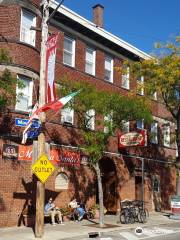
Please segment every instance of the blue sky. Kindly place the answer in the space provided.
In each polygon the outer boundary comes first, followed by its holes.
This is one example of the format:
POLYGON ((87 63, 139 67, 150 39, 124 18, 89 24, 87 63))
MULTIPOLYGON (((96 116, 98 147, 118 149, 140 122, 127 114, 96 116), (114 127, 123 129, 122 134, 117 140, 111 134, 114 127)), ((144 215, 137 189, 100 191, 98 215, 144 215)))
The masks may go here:
POLYGON ((165 42, 168 40, 172 39, 173 36, 180 35, 180 0, 64 0, 63 6, 64 5, 77 13, 82 16, 91 21, 92 19, 92 6, 98 3, 102 4, 104 7, 104 28, 108 31, 147 53, 151 53, 155 42, 165 42))

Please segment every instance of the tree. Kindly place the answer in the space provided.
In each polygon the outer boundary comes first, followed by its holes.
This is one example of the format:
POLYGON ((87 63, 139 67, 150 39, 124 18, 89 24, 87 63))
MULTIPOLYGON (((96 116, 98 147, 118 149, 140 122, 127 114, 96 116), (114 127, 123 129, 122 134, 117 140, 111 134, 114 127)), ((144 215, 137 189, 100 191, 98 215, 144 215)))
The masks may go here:
POLYGON ((151 115, 145 102, 140 98, 135 98, 131 96, 128 97, 122 96, 118 93, 112 93, 104 91, 99 91, 93 86, 89 84, 85 83, 78 83, 74 81, 70 81, 67 79, 61 80, 61 85, 63 81, 63 89, 61 89, 64 95, 65 95, 70 91, 78 90, 82 89, 80 93, 68 107, 73 108, 77 116, 78 124, 79 127, 84 140, 82 146, 85 152, 89 156, 90 165, 94 168, 97 175, 98 187, 99 198, 100 212, 100 226, 102 227, 104 224, 104 216, 103 195, 103 191, 101 179, 101 173, 99 165, 99 160, 101 160, 105 154, 109 142, 111 137, 115 136, 123 121, 142 119, 148 122, 151 121, 151 115), (96 117, 96 130, 93 129, 92 122, 95 115, 96 117), (106 127, 106 130, 103 128, 106 127))
MULTIPOLYGON (((16 93, 14 90, 17 83, 19 87, 23 87, 23 86, 22 82, 18 81, 17 78, 14 77, 8 69, 5 69, 0 75, 0 109, 2 110, 6 107, 11 105, 12 104, 16 102, 16 93)), ((3 49, 0 49, 0 64, 2 65, 6 65, 11 63, 11 59, 7 51, 3 49)))
POLYGON ((140 76, 144 76, 145 80, 144 86, 139 86, 144 88, 147 95, 151 96, 155 93, 157 93, 158 97, 165 105, 167 109, 171 114, 171 118, 176 124, 176 139, 178 154, 176 161, 177 173, 177 194, 180 195, 180 37, 176 37, 175 41, 172 41, 165 44, 156 44, 156 54, 151 59, 138 62, 131 64, 131 68, 133 71, 136 77, 140 76))

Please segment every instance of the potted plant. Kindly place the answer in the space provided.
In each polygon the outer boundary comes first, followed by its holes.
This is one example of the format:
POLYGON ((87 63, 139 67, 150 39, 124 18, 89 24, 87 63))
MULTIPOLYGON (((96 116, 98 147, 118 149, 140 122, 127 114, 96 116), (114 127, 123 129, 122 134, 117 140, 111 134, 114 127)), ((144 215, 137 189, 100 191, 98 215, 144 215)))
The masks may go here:
POLYGON ((63 220, 64 221, 69 221, 71 219, 72 209, 69 207, 62 207, 64 208, 60 208, 61 214, 62 212, 63 220))
MULTIPOLYGON (((100 207, 99 204, 97 204, 93 205, 90 209, 90 212, 91 210, 93 214, 95 219, 99 219, 100 212, 99 211, 100 207)), ((106 214, 107 210, 104 206, 104 214, 106 214)))

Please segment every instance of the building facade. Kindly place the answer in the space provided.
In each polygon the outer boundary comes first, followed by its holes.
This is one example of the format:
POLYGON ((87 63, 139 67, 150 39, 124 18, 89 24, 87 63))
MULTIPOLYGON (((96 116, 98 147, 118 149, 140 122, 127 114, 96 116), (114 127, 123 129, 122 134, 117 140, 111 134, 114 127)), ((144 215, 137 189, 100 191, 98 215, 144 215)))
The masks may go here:
MULTIPOLYGON (((32 26, 39 30, 41 26, 41 11, 40 0, 2 0, 0 4, 0 49, 6 49, 13 60, 10 64, 0 63, 0 72, 3 72, 6 68, 10 70, 14 76, 22 80, 25 86, 23 93, 15 105, 10 107, 8 112, 1 114, 0 141, 1 154, 0 159, 0 226, 13 226, 21 223, 21 214, 29 199, 35 204, 36 178, 32 173, 31 166, 33 159, 33 141, 29 140, 26 145, 21 145, 23 127, 16 124, 17 118, 28 119, 28 115, 32 105, 38 100, 39 84, 41 31, 29 30, 32 26), (11 149, 14 153, 7 156, 7 149, 11 149)), ((104 204, 109 212, 117 212, 120 207, 120 201, 127 199, 141 199, 142 181, 142 173, 144 177, 144 197, 148 208, 152 210, 166 209, 170 207, 170 196, 174 194, 176 177, 175 167, 172 163, 176 156, 176 147, 172 140, 172 134, 175 128, 173 123, 169 121, 170 114, 154 92, 152 99, 152 111, 154 122, 149 126, 145 126, 142 119, 135 123, 125 122, 124 127, 127 132, 133 129, 147 129, 148 135, 148 146, 143 148, 126 148, 123 152, 118 149, 118 137, 114 136, 108 150, 100 163, 104 195, 104 204), (142 156, 145 165, 143 174, 142 171, 142 156)), ((143 77, 137 80, 132 78, 130 68, 123 74, 118 70, 126 60, 137 61, 150 58, 150 56, 107 31, 103 27, 103 6, 99 5, 93 6, 93 22, 87 20, 64 6, 60 7, 49 23, 49 33, 59 33, 57 52, 56 56, 55 79, 59 80, 64 76, 72 80, 81 80, 96 85, 96 87, 110 92, 117 91, 122 95, 126 95, 137 87, 138 81, 144 81, 143 77)), ((78 128, 75 118, 76 113, 64 107, 59 114, 46 122, 46 141, 50 144, 51 160, 57 167, 55 172, 48 179, 45 185, 45 195, 46 201, 50 195, 55 199, 56 204, 63 207, 74 197, 84 202, 88 206, 97 202, 97 183, 94 171, 88 164, 88 158, 79 149, 80 144, 78 128)), ((56 8, 57 2, 51 1, 50 6, 51 13, 56 8)), ((139 95, 144 95, 143 89, 138 92, 139 95)), ((92 122, 92 127, 95 131, 96 127, 92 122)), ((16 93, 21 91, 15 87, 16 93)))

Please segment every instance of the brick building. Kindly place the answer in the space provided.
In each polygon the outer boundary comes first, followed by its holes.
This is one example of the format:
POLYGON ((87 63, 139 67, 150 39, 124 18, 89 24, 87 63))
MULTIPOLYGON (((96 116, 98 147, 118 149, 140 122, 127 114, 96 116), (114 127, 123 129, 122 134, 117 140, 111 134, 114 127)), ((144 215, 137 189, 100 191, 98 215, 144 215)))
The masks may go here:
MULTIPOLYGON (((16 225, 21 221, 20 215, 28 200, 35 202, 36 180, 31 171, 32 155, 32 141, 30 140, 25 146, 21 145, 22 133, 22 128, 15 125, 15 118, 28 118, 29 107, 38 99, 38 87, 40 67, 40 48, 41 32, 29 30, 31 26, 41 28, 40 0, 2 0, 0 4, 0 48, 7 49, 12 59, 12 64, 0 64, 1 73, 6 67, 25 84, 24 94, 15 105, 11 107, 9 112, 1 115, 0 142, 1 155, 0 160, 0 226, 11 226, 16 225), (18 152, 18 159, 8 159, 2 153, 6 145, 10 146, 17 146, 18 152)), ((62 5, 51 20, 49 26, 49 32, 59 32, 58 45, 56 57, 55 80, 60 79, 64 74, 71 79, 83 80, 96 85, 100 89, 111 91, 118 90, 120 94, 126 95, 130 91, 136 88, 137 82, 131 78, 131 72, 127 70, 127 74, 121 75, 116 67, 122 66, 124 60, 138 61, 142 59, 148 59, 150 56, 107 31, 103 27, 103 6, 99 5, 93 6, 93 22, 89 21, 62 5)), ((141 199, 142 170, 140 160, 136 159, 136 164, 131 155, 144 156, 145 168, 144 179, 145 200, 149 209, 156 210, 169 208, 169 199, 175 190, 175 168, 169 162, 175 158, 176 154, 175 144, 171 140, 171 133, 174 129, 174 124, 168 120, 169 114, 155 93, 152 100, 152 110, 154 122, 149 126, 144 126, 143 120, 138 120, 135 127, 141 129, 147 127, 150 136, 152 132, 153 138, 148 137, 148 146, 142 149, 138 148, 128 149, 122 155, 118 150, 118 137, 114 137, 112 146, 107 154, 100 162, 100 166, 103 173, 102 179, 104 191, 104 203, 109 212, 116 212, 119 208, 119 200, 128 199, 141 199)), ((45 124, 48 131, 46 140, 51 144, 51 160, 57 164, 57 169, 48 180, 45 185, 46 199, 51 195, 55 198, 57 205, 66 206, 70 199, 75 196, 90 205, 97 201, 97 188, 96 177, 93 170, 87 163, 87 156, 83 156, 77 149, 78 144, 78 129, 74 120, 75 112, 65 109, 54 119, 45 124), (69 166, 59 163, 59 159, 67 155, 72 157, 75 162, 80 161, 80 165, 69 166)), ((51 1, 51 11, 56 8, 57 2, 51 1)), ((126 130, 131 131, 131 123, 126 122, 126 130)), ((137 94, 144 95, 143 90, 137 94)), ((139 81, 143 81, 142 77, 139 81)))

